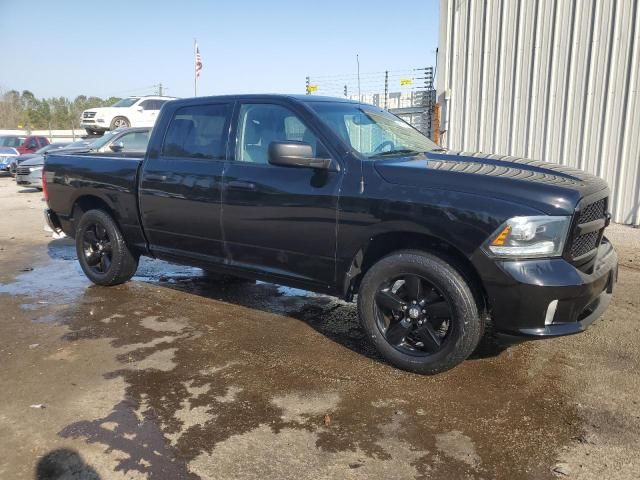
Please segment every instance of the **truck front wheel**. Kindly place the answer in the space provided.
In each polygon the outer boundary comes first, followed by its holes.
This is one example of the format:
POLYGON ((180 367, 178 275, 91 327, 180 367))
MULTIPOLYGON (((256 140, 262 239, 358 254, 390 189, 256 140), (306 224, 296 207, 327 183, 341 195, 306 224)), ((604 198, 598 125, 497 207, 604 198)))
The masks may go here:
POLYGON ((125 241, 121 232, 112 217, 102 210, 90 210, 83 214, 76 228, 76 249, 79 262, 84 273, 95 284, 106 286, 121 284, 132 278, 138 268, 138 257, 132 253, 125 241))
POLYGON ((128 119, 126 117, 118 116, 112 119, 110 126, 110 130, 114 130, 120 128, 126 128, 130 127, 130 123, 128 119))
POLYGON ((482 336, 482 323, 472 291, 460 273, 440 257, 420 251, 408 250, 398 252, 383 258, 370 268, 363 278, 358 294, 358 308, 361 322, 366 332, 381 354, 396 367, 421 374, 436 374, 447 370, 461 363, 474 351, 482 336))

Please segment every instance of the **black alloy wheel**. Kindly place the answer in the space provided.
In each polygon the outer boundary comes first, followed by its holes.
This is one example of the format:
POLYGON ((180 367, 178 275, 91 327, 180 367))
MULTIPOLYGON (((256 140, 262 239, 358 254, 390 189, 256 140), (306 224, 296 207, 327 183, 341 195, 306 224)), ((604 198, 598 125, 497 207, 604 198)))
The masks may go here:
POLYGON ((453 327, 450 321, 451 315, 451 308, 448 302, 440 292, 429 282, 423 277, 413 274, 406 274, 382 284, 375 295, 377 324, 387 341, 401 352, 412 355, 431 355, 441 350, 448 338, 448 334, 453 327))
POLYGON ((466 359, 477 346, 483 331, 483 318, 480 314, 479 305, 472 289, 476 288, 449 258, 418 250, 400 250, 384 257, 370 267, 365 274, 358 289, 358 310, 361 323, 369 338, 384 358, 397 367, 417 373, 432 374, 443 372, 457 365, 466 359))
POLYGON ((104 274, 109 270, 113 260, 113 254, 112 245, 105 227, 98 223, 90 224, 84 231, 83 238, 83 249, 86 263, 95 273, 104 274))
POLYGON ((95 209, 87 211, 81 216, 75 231, 76 249, 79 262, 85 275, 94 283, 105 286, 116 285, 127 281, 132 278, 138 268, 139 255, 128 246, 117 224, 109 214, 102 210, 95 209))

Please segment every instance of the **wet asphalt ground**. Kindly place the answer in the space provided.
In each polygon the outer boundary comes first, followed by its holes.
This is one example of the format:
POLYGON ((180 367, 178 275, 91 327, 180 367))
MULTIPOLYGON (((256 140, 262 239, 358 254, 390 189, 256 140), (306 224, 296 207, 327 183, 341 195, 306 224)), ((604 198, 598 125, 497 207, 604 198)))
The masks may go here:
POLYGON ((616 226, 609 230, 621 256, 620 282, 607 314, 583 335, 506 347, 487 340, 471 358, 452 371, 431 378, 394 370, 375 353, 358 325, 355 304, 265 283, 219 283, 203 277, 201 270, 145 259, 133 281, 113 288, 92 286, 80 271, 71 240, 55 240, 43 230, 41 193, 19 188, 7 178, 0 178, 0 452, 0 479, 196 479, 392 479, 453 479, 640 478, 640 312, 640 230, 616 226))

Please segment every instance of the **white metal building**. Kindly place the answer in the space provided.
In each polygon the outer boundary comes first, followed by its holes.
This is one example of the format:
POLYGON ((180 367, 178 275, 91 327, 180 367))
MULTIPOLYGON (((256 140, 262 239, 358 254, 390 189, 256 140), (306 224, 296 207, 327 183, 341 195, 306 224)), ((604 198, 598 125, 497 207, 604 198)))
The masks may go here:
POLYGON ((440 124, 443 145, 453 149, 491 152, 529 157, 576 167, 598 175, 607 180, 612 190, 610 208, 616 222, 640 225, 640 0, 441 0, 437 84, 437 97, 442 109, 440 124))

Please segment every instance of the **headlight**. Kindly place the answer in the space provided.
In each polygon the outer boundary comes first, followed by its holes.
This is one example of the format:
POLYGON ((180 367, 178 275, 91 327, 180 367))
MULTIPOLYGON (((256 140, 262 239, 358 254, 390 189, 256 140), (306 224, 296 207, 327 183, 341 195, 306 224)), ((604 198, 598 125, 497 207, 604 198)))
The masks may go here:
POLYGON ((43 168, 43 166, 38 166, 36 167, 30 167, 29 170, 30 172, 34 172, 40 170, 44 169, 43 168))
POLYGON ((549 257, 560 256, 562 252, 571 220, 571 216, 531 216, 527 217, 513 217, 501 225, 488 240, 486 247, 493 255, 505 258, 549 257))

